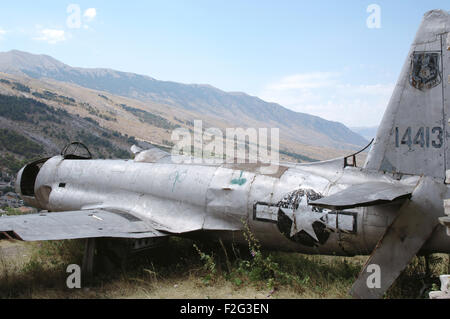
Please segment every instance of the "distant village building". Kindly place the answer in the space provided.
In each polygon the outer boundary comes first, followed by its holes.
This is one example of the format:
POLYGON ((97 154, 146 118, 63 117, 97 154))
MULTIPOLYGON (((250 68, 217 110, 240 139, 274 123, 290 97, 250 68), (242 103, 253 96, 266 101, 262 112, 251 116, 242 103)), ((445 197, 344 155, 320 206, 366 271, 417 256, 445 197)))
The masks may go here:
POLYGON ((18 194, 11 192, 9 192, 4 195, 4 196, 8 197, 10 199, 19 199, 19 198, 18 194))
POLYGON ((0 180, 0 189, 7 188, 5 187, 10 187, 10 182, 6 182, 2 180, 1 182, 0 180))
MULTIPOLYGON (((0 172, 0 209, 9 207, 14 208, 20 208, 24 206, 24 202, 20 199, 19 195, 14 192, 15 177, 5 172, 0 172)), ((30 207, 23 207, 24 211, 29 211, 30 207)))
POLYGON ((17 208, 23 205, 23 201, 15 198, 13 198, 6 196, 1 196, 0 199, 0 207, 8 207, 17 208))

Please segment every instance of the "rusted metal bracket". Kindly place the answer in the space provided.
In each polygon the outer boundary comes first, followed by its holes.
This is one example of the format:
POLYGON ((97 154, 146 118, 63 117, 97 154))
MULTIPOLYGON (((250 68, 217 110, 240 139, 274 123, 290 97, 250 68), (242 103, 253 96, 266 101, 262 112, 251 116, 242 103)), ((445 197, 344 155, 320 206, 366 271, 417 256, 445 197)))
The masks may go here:
POLYGON ((353 154, 349 155, 345 157, 344 158, 344 168, 349 166, 354 167, 356 167, 357 166, 356 161, 356 156, 364 151, 373 143, 374 139, 372 139, 369 144, 359 151, 353 154), (348 160, 350 158, 351 158, 352 158, 352 162, 350 164, 348 160))

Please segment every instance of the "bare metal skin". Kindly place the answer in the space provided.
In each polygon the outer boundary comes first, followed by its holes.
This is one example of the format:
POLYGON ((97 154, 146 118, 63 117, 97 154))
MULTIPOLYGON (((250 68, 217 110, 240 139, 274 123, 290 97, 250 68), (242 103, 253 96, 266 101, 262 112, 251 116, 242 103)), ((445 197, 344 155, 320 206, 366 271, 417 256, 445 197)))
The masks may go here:
MULTIPOLYGON (((36 196, 31 198, 21 195, 26 201, 48 211, 73 211, 93 209, 114 209, 131 213, 159 230, 174 234, 181 234, 193 231, 216 230, 242 231, 244 226, 242 220, 247 221, 251 229, 264 246, 274 249, 320 254, 355 255, 370 254, 381 237, 396 215, 403 201, 368 207, 359 207, 338 212, 349 221, 341 228, 335 224, 337 211, 326 209, 313 214, 313 223, 329 226, 320 232, 328 239, 319 241, 298 238, 283 233, 278 222, 278 211, 274 219, 260 217, 255 212, 255 203, 278 205, 292 191, 305 190, 326 196, 354 184, 366 183, 379 181, 392 184, 401 183, 415 187, 419 180, 419 176, 406 176, 398 181, 388 174, 373 173, 369 174, 361 168, 349 167, 344 168, 342 159, 303 165, 292 165, 279 177, 275 177, 217 166, 185 165, 166 163, 141 163, 130 160, 65 160, 60 156, 54 156, 43 165, 36 179, 36 196), (231 183, 238 176, 245 181, 242 185, 231 183), (329 222, 322 222, 328 216, 329 222)), ((446 236, 444 226, 438 226, 424 249, 434 252, 450 253, 450 237, 446 236)), ((300 209, 314 213, 312 207, 299 204, 300 209)))

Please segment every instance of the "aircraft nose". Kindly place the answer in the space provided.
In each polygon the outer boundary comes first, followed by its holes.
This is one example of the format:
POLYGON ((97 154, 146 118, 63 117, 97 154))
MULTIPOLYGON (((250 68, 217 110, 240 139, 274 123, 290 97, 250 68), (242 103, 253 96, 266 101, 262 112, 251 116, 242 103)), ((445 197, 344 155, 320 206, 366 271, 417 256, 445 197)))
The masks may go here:
POLYGON ((25 166, 21 168, 17 174, 15 185, 15 192, 22 198, 21 186, 20 186, 21 184, 23 172, 26 166, 25 166))
POLYGON ((16 192, 22 199, 27 205, 35 207, 40 207, 39 201, 36 198, 35 190, 36 182, 39 173, 42 166, 49 158, 44 158, 28 164, 19 170, 17 177, 15 187, 16 192))

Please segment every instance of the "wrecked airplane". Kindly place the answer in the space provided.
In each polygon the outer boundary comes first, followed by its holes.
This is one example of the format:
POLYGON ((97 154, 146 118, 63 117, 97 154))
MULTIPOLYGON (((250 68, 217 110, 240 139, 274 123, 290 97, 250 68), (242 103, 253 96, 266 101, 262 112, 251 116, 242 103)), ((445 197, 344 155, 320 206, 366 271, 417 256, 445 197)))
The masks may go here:
POLYGON ((180 236, 201 233, 206 237, 238 242, 243 241, 243 219, 264 248, 312 254, 352 255, 371 255, 349 293, 356 298, 380 298, 416 254, 450 253, 450 238, 438 220, 445 215, 443 200, 450 197, 450 128, 448 124, 450 109, 450 14, 439 9, 426 13, 411 48, 364 167, 357 167, 354 156, 309 164, 280 163, 276 174, 265 174, 259 165, 241 164, 210 165, 174 163, 172 155, 156 148, 147 150, 134 147, 135 160, 109 160, 93 159, 88 150, 82 155, 73 154, 66 147, 60 155, 28 164, 18 172, 17 193, 30 205, 44 210, 38 214, 0 218, 0 237, 29 241, 87 238, 86 258, 91 261, 96 238, 118 238, 132 240, 131 250, 150 247, 170 236, 180 236), (381 286, 369 287, 366 282, 372 265, 379 265, 381 272, 381 286))

